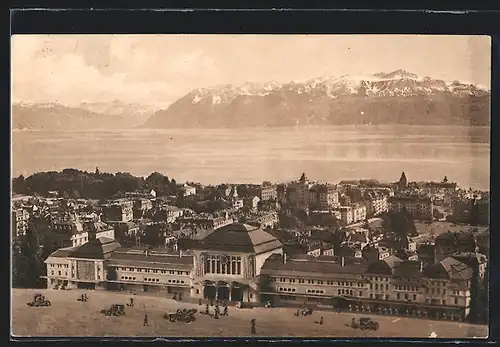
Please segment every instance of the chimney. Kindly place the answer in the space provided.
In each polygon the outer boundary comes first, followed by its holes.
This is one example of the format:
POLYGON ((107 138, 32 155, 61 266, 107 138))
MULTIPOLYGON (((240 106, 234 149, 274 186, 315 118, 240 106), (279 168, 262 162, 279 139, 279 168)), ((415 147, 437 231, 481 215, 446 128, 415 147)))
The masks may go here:
POLYGON ((145 253, 146 259, 148 256, 148 248, 147 250, 146 248, 145 253))
POLYGON ((283 255, 283 264, 286 264, 287 260, 287 256, 285 252, 283 255))
POLYGON ((180 248, 179 253, 180 258, 182 258, 183 254, 182 248, 181 250, 180 248))
POLYGON ((345 257, 341 257, 341 266, 344 267, 345 265, 345 257))
POLYGON ((423 262, 424 261, 420 261, 419 271, 422 272, 423 272, 424 267, 423 262))

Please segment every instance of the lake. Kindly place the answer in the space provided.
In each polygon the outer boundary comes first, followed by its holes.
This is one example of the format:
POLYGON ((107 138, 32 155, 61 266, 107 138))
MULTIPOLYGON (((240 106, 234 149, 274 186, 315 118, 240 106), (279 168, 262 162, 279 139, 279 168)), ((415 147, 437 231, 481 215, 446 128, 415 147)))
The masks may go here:
POLYGON ((490 129, 486 127, 396 126, 354 126, 332 127, 231 129, 215 130, 210 129, 140 130, 30 131, 14 131, 12 139, 12 169, 14 177, 22 174, 27 176, 36 172, 74 168, 91 171, 98 167, 101 172, 129 172, 135 175, 147 176, 155 170, 179 181, 195 181, 207 184, 227 183, 259 183, 265 180, 277 182, 298 179, 303 171, 311 180, 324 181, 335 183, 343 179, 375 178, 384 181, 397 181, 403 170, 410 181, 429 180, 440 180, 445 176, 465 188, 489 189, 490 171, 490 129))

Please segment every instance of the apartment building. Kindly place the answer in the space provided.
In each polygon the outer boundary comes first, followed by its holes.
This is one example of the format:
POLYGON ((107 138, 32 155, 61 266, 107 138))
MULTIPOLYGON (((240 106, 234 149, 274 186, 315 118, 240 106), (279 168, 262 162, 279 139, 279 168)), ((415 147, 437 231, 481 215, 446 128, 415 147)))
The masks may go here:
POLYGON ((406 211, 416 219, 429 220, 433 220, 433 205, 431 197, 409 196, 394 196, 389 198, 389 210, 392 212, 399 212, 406 211))

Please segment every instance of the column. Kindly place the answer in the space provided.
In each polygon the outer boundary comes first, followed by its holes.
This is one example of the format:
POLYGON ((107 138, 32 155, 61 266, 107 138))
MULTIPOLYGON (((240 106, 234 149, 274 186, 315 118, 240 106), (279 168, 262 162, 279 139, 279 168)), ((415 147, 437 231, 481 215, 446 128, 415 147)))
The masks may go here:
POLYGON ((229 300, 227 301, 232 301, 232 293, 231 295, 232 291, 232 286, 229 286, 229 300))
POLYGON ((217 284, 215 284, 215 292, 216 290, 215 295, 215 299, 218 300, 218 291, 219 285, 217 284))

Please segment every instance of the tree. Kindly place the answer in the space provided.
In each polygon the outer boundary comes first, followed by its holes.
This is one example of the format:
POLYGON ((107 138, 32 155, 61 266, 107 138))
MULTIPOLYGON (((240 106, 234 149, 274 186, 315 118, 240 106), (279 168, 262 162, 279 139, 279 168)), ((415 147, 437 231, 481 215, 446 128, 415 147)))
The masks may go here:
POLYGON ((28 282, 28 261, 27 257, 23 254, 21 250, 21 246, 17 240, 14 240, 12 244, 12 287, 17 288, 22 288, 27 286, 28 282))
POLYGON ((470 291, 470 302, 469 321, 472 323, 476 323, 481 320, 482 310, 485 309, 481 307, 481 283, 480 279, 478 266, 473 266, 473 272, 471 280, 470 291))

